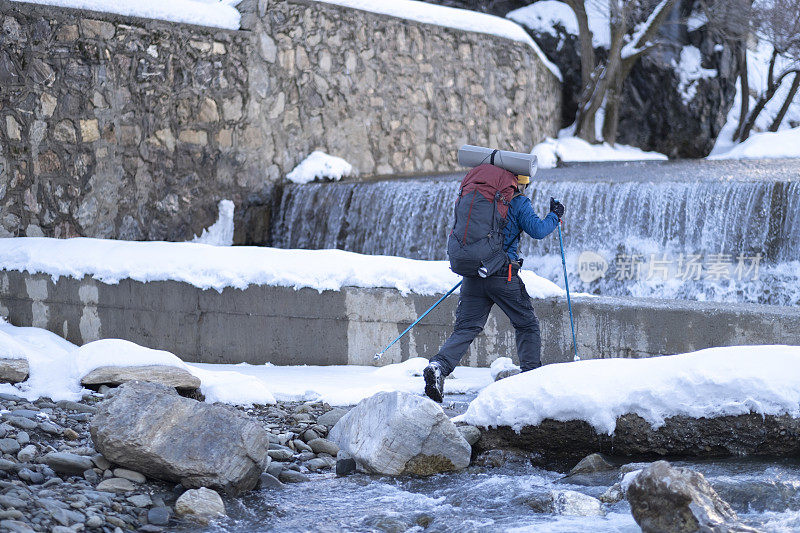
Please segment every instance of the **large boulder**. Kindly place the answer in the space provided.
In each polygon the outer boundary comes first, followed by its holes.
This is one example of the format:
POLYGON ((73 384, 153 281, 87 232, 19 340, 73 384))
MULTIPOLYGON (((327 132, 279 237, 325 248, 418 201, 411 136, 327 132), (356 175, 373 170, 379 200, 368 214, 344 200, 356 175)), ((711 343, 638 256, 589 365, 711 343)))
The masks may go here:
POLYGON ((140 381, 157 383, 184 391, 190 391, 197 390, 201 385, 201 381, 187 370, 177 367, 162 365, 145 365, 141 366, 105 366, 94 369, 81 379, 81 384, 90 387, 98 387, 102 385, 116 386, 131 381, 140 381))
POLYGON ((471 448, 458 429, 436 403, 424 397, 404 392, 382 392, 364 400, 340 419, 330 432, 329 438, 338 444, 343 453, 353 458, 361 471, 389 475, 427 475, 466 468, 470 464, 471 448))
POLYGON ((29 373, 29 365, 26 359, 14 358, 2 358, 0 361, 0 383, 17 383, 27 380, 29 373))
POLYGON ((91 421, 90 432, 96 448, 109 461, 151 477, 180 483, 187 488, 211 487, 234 495, 254 488, 268 461, 267 451, 269 444, 268 434, 258 423, 235 409, 220 405, 210 405, 179 396, 174 388, 158 384, 134 381, 122 384, 111 397, 99 404, 97 413, 91 421))
POLYGON ((634 478, 627 490, 627 497, 634 518, 644 533, 652 533, 668 531, 674 533, 687 533, 701 531, 713 531, 717 533, 736 532, 755 532, 756 530, 740 523, 737 515, 727 502, 721 499, 702 474, 687 468, 672 467, 667 461, 658 461, 646 467, 634 478))

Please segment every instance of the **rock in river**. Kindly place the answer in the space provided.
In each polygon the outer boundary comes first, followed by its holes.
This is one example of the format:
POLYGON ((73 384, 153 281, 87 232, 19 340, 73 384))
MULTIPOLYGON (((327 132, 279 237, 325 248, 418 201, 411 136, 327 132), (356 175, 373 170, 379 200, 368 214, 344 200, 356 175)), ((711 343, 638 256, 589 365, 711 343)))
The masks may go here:
POLYGON ((204 488, 185 491, 177 500, 175 504, 175 511, 177 515, 191 518, 202 523, 206 523, 210 520, 217 517, 226 515, 225 506, 219 494, 211 489, 204 488))
POLYGON ((404 392, 382 392, 364 400, 340 419, 330 432, 329 438, 338 444, 341 450, 356 461, 359 470, 369 473, 392 475, 402 475, 406 474, 427 475, 466 468, 470 464, 471 448, 458 429, 437 404, 427 398, 404 392))
POLYGON ((91 436, 97 450, 111 462, 151 477, 180 483, 187 488, 210 487, 235 494, 252 489, 256 484, 267 463, 268 434, 258 423, 235 409, 220 405, 210 405, 179 396, 175 389, 158 384, 133 381, 123 384, 115 395, 101 403, 90 427, 91 436))
POLYGON ((756 530, 740 523, 738 517, 729 504, 720 498, 702 474, 687 468, 672 467, 667 461, 658 461, 646 467, 634 478, 627 490, 627 498, 631 506, 631 512, 644 533, 669 532, 678 533, 704 531, 724 533, 729 532, 756 532, 756 530))

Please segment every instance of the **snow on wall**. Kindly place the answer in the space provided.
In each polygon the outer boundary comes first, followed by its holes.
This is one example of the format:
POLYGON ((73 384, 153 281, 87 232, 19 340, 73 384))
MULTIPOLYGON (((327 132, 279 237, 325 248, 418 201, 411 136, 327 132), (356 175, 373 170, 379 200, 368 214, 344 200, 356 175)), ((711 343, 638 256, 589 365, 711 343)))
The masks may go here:
POLYGON ((288 180, 296 183, 303 184, 311 182, 316 179, 334 181, 339 181, 344 177, 348 177, 354 174, 353 166, 342 158, 332 156, 320 151, 314 151, 286 176, 288 180))
POLYGON ((696 46, 688 45, 683 47, 680 56, 680 61, 676 67, 676 71, 679 77, 678 91, 684 104, 688 105, 694 98, 697 92, 698 85, 697 83, 700 79, 717 77, 718 73, 717 69, 706 69, 701 66, 701 52, 696 46))
POLYGON ((372 12, 461 30, 494 35, 529 45, 535 52, 539 58, 558 79, 562 81, 562 75, 558 67, 547 58, 539 47, 521 26, 510 20, 488 14, 467 10, 437 5, 414 0, 396 0, 386 1, 364 0, 316 0, 318 1, 372 12))
POLYGON ((241 0, 171 0, 167 1, 159 0, 13 0, 11 1, 112 13, 121 15, 155 19, 234 30, 239 29, 241 15, 238 10, 233 6, 241 0))
MULTIPOLYGON (((270 285, 300 288, 308 287, 318 290, 338 290, 345 286, 394 288, 404 293, 434 294, 447 292, 461 278, 450 270, 447 261, 423 261, 397 257, 364 255, 338 250, 298 250, 252 247, 220 247, 194 243, 140 242, 83 238, 68 239, 34 238, 0 238, 0 269, 48 274, 54 277, 67 276, 79 279, 87 275, 105 283, 114 284, 125 278, 143 282, 170 280, 185 282, 203 289, 211 288, 220 291, 227 287, 243 289, 250 285, 270 285)), ((565 294, 563 290, 553 283, 527 270, 520 272, 532 298, 543 298, 565 294)))

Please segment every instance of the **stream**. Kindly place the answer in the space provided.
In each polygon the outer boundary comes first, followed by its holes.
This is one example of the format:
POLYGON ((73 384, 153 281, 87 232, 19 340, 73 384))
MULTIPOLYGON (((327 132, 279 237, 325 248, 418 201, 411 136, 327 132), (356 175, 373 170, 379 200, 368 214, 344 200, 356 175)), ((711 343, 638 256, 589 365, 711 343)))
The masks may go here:
MULTIPOLYGON (((603 504, 599 515, 580 516, 585 510, 579 505, 567 505, 559 514, 536 512, 531 504, 550 491, 575 491, 597 498, 621 477, 619 471, 584 476, 580 484, 563 479, 563 474, 534 467, 520 459, 495 468, 475 466, 458 473, 436 475, 428 478, 395 478, 359 474, 337 479, 334 474, 314 475, 312 482, 288 485, 284 490, 253 491, 241 498, 226 500, 229 517, 206 530, 217 532, 291 531, 479 532, 502 531, 570 532, 581 531, 604 532, 640 532, 625 500, 611 504, 603 504)), ((761 461, 740 459, 708 462, 675 461, 674 466, 686 466, 703 473, 722 498, 729 502, 745 523, 768 532, 798 531, 800 525, 800 461, 761 461)))

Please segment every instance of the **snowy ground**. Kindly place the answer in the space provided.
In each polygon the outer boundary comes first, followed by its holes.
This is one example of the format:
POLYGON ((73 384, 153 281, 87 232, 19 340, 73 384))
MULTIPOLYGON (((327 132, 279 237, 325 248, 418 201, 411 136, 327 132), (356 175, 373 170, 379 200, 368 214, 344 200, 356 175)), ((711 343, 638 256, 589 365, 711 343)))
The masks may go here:
POLYGON ((555 168, 559 162, 590 162, 613 161, 668 160, 666 155, 656 152, 647 152, 635 147, 620 144, 612 145, 605 143, 595 145, 573 136, 570 128, 563 130, 557 139, 547 138, 543 142, 536 145, 531 152, 537 156, 540 168, 555 168))
MULTIPOLYGON (((363 399, 383 391, 401 391, 422 394, 424 390, 422 371, 428 363, 428 359, 417 357, 401 363, 377 368, 369 366, 297 366, 251 365, 189 364, 193 368, 209 371, 232 370, 257 379, 270 389, 276 399, 280 401, 321 401, 340 406, 354 405, 363 399)), ((458 367, 445 384, 447 394, 474 394, 493 382, 489 368, 458 367)))
MULTIPOLYGON (((325 401, 332 405, 353 405, 377 392, 398 390, 421 394, 424 388, 421 374, 428 361, 423 358, 414 358, 404 362, 378 368, 366 366, 295 366, 253 365, 219 365, 185 363, 172 353, 147 348, 128 341, 117 339, 98 340, 79 347, 44 329, 9 325, 0 318, 0 358, 27 359, 31 371, 28 380, 18 385, 0 384, 0 392, 19 395, 31 400, 46 396, 54 400, 78 400, 85 391, 80 384, 81 378, 96 368, 109 365, 119 366, 162 365, 185 369, 202 381, 201 391, 209 402, 219 402, 237 405, 272 404, 276 401, 325 401)), ((476 393, 493 381, 489 369, 461 367, 447 381, 447 393, 476 393)))
MULTIPOLYGON (((635 412, 657 428, 670 416, 711 417, 752 413, 800 415, 800 346, 737 346, 707 349, 692 353, 644 359, 602 359, 550 365, 493 383, 492 375, 502 366, 509 366, 510 361, 501 358, 493 369, 459 367, 445 383, 446 393, 479 394, 459 420, 478 426, 507 425, 516 428, 546 420, 585 420, 598 430, 612 435, 618 416, 635 412)), ((422 357, 378 368, 365 366, 302 366, 189 364, 166 351, 154 350, 119 339, 100 340, 78 347, 44 329, 12 326, 2 321, 0 325, 0 358, 25 358, 29 364, 31 377, 20 385, 0 384, 0 392, 20 395, 32 400, 45 396, 55 400, 78 400, 84 391, 79 380, 93 369, 103 366, 167 365, 186 369, 202 381, 201 391, 209 402, 222 402, 236 405, 271 404, 279 401, 323 401, 333 405, 352 405, 378 392, 395 390, 423 394, 422 373, 428 361, 422 357)))
POLYGON ((670 416, 709 417, 745 414, 751 412, 766 415, 787 414, 800 417, 800 346, 769 346, 743 346, 712 348, 685 354, 644 359, 602 359, 550 365, 497 382, 484 389, 472 403, 460 420, 474 425, 485 426, 505 425, 517 428, 527 425, 535 425, 548 418, 560 421, 583 420, 589 423, 599 432, 613 434, 618 416, 636 413, 657 428, 670 416))
MULTIPOLYGON (((572 35, 578 35, 578 22, 573 11, 566 3, 555 0, 541 0, 532 4, 509 12, 506 17, 535 31, 557 36, 556 25, 560 26, 568 33, 572 35)), ((593 40, 593 46, 606 48, 610 47, 610 27, 608 21, 608 0, 593 0, 586 3, 587 17, 593 40)))
MULTIPOLYGON (((83 238, 65 239, 19 237, 0 239, 0 269, 49 274, 54 277, 67 276, 80 279, 87 275, 105 283, 114 284, 125 278, 143 282, 172 280, 185 282, 200 288, 222 290, 227 287, 243 289, 250 285, 268 285, 292 287, 296 289, 307 287, 319 290, 340 290, 343 286, 395 288, 402 293, 441 294, 452 288, 461 278, 450 270, 448 261, 424 261, 397 257, 365 255, 337 250, 298 250, 257 247, 221 247, 195 243, 147 242, 83 238)), ((543 298, 564 295, 564 289, 526 269, 520 273, 532 298, 543 298)))

